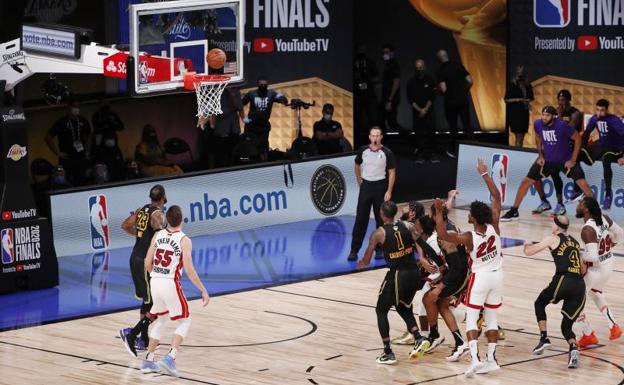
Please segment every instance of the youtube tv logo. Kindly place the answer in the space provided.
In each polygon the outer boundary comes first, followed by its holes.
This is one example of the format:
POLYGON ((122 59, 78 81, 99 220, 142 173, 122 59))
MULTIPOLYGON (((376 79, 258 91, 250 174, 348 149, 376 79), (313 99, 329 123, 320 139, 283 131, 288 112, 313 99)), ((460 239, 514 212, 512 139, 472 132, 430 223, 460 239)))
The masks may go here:
POLYGON ((254 52, 262 53, 266 53, 273 52, 275 48, 274 44, 274 40, 271 38, 255 38, 253 42, 253 46, 254 52))
POLYGON ((596 36, 590 35, 582 35, 584 36, 579 36, 577 39, 577 49, 580 50, 594 50, 598 49, 598 40, 596 36))
POLYGON ((12 219, 12 213, 9 211, 4 211, 3 213, 2 211, 1 217, 3 221, 8 221, 12 219))

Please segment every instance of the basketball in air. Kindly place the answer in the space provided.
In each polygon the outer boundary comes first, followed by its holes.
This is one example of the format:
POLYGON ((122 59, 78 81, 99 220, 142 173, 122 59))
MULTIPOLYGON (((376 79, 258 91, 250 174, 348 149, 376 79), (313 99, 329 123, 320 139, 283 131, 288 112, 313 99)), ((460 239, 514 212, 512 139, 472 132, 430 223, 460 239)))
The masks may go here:
POLYGON ((209 50, 206 59, 207 63, 210 68, 215 70, 223 68, 225 64, 227 59, 226 55, 224 51, 218 48, 214 48, 209 50))

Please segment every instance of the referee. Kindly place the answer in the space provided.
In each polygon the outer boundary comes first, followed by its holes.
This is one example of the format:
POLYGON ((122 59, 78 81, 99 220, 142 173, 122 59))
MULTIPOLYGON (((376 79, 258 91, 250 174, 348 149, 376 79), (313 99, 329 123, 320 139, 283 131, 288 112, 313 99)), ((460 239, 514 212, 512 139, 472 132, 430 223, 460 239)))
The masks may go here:
MULTIPOLYGON (((369 131, 370 144, 359 149, 355 159, 355 173, 360 189, 358 199, 356 217, 352 233, 351 250, 347 261, 356 261, 358 258, 357 254, 362 245, 367 228, 372 205, 377 227, 384 225, 380 217, 380 208, 383 202, 391 199, 396 176, 395 157, 391 150, 381 144, 383 136, 382 131, 378 126, 374 126, 369 131)), ((375 259, 383 259, 383 254, 378 248, 375 259)))

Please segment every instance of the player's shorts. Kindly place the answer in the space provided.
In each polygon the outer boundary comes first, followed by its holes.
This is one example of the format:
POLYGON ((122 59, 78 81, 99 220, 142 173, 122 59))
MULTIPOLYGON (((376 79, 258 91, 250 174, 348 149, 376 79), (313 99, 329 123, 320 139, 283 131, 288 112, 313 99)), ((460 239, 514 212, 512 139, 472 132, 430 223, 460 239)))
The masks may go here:
POLYGON ((585 294, 586 286, 584 281, 579 277, 572 277, 560 274, 554 276, 548 287, 545 288, 540 295, 549 300, 550 302, 555 304, 563 300, 563 304, 561 309, 561 313, 574 322, 584 307, 585 303, 585 294))
POLYGON ((502 305, 503 281, 503 272, 501 268, 495 271, 486 271, 471 273, 470 276, 466 293, 465 304, 468 307, 476 309, 480 309, 484 307, 495 309, 502 305))
POLYGON ((142 300, 145 305, 148 305, 152 303, 152 299, 150 291, 150 274, 145 269, 144 263, 144 259, 135 257, 130 257, 130 265, 131 275, 134 283, 135 289, 135 295, 138 299, 142 300))
POLYGON ((189 317, 188 303, 182 290, 180 282, 170 278, 162 278, 158 277, 153 279, 151 282, 151 292, 153 300, 153 305, 150 311, 151 314, 158 316, 162 316, 168 314, 171 320, 175 320, 189 317))
POLYGON ((379 291, 378 303, 393 304, 395 307, 401 304, 409 308, 412 304, 420 279, 420 274, 418 268, 413 268, 411 269, 392 269, 388 271, 379 291))
POLYGON ((595 162, 602 159, 604 163, 605 162, 617 162, 618 159, 624 156, 624 152, 620 149, 613 148, 609 147, 603 147, 598 143, 594 143, 596 144, 582 148, 578 158, 587 164, 591 165, 595 162))
POLYGON ((465 292, 467 286, 469 277, 470 275, 468 270, 451 270, 443 277, 442 282, 445 286, 441 291, 438 298, 444 298, 449 297, 456 296, 460 295, 464 290, 465 292))
POLYGON ((602 293, 602 291, 609 279, 612 271, 612 268, 608 265, 603 265, 601 266, 593 266, 588 268, 584 278, 587 290, 593 290, 591 291, 602 293))
POLYGON ((527 175, 528 178, 535 180, 540 180, 550 176, 554 174, 558 174, 562 172, 568 177, 575 181, 585 178, 584 172, 578 163, 570 169, 565 168, 564 164, 547 162, 542 166, 538 165, 536 161, 531 167, 527 175))

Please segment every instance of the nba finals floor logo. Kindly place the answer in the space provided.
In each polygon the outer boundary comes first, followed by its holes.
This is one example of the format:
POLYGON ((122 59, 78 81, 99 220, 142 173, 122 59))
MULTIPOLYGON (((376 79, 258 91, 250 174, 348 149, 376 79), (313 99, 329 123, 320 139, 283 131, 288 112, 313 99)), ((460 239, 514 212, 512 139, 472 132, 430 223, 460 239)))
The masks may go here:
POLYGON ((109 237, 108 219, 107 208, 107 203, 105 195, 101 194, 89 196, 88 202, 89 206, 91 241, 91 245, 94 250, 108 249, 110 244, 109 237))
POLYGON ((501 195, 501 203, 505 203, 506 198, 507 186, 507 181, 509 162, 509 157, 507 154, 497 153, 492 154, 491 169, 491 177, 499 191, 501 195))
POLYGON ((534 10, 534 22, 538 27, 555 28, 561 28, 565 27, 570 23, 571 7, 571 0, 533 0, 534 10))
POLYGON ((14 233, 12 228, 6 228, 1 230, 0 235, 1 240, 2 256, 2 264, 11 264, 15 261, 14 246, 14 233))
POLYGON ((310 190, 312 202, 319 212, 325 215, 331 215, 337 213, 344 203, 346 196, 346 183, 344 177, 339 169, 331 165, 323 165, 314 172, 311 179, 310 190))

